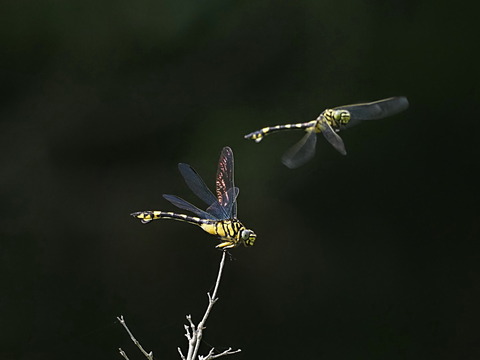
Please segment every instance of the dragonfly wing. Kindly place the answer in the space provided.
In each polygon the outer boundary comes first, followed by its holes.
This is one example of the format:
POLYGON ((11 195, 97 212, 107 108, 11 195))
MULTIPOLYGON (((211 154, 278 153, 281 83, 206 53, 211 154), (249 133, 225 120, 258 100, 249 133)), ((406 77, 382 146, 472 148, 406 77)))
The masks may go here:
POLYGON ((225 212, 229 217, 230 218, 236 218, 237 214, 237 204, 236 200, 238 196, 239 192, 239 188, 238 187, 230 188, 224 196, 227 199, 233 199, 233 201, 227 200, 221 201, 227 205, 224 208, 225 212))
POLYGON ((356 104, 337 107, 334 110, 346 110, 350 112, 351 118, 348 124, 342 128, 348 128, 353 126, 364 120, 376 120, 395 115, 405 110, 409 107, 409 103, 406 97, 401 96, 399 97, 393 97, 368 103, 356 104))
POLYGON ((239 188, 235 187, 226 192, 224 196, 227 199, 233 199, 233 201, 226 200, 222 202, 226 204, 225 207, 221 205, 221 202, 216 202, 212 204, 208 209, 207 207, 207 212, 211 214, 216 216, 218 219, 222 220, 236 218, 237 214, 237 206, 236 199, 239 193, 239 188))
POLYGON ((307 131, 303 138, 287 151, 282 157, 282 163, 286 166, 291 169, 296 168, 304 164, 314 157, 317 138, 315 131, 307 131))
POLYGON ((216 198, 213 194, 196 171, 189 165, 181 162, 178 166, 179 170, 183 177, 187 185, 191 190, 191 191, 208 205, 211 205, 218 200, 216 198))
POLYGON ((191 212, 203 219, 211 219, 215 220, 218 219, 212 215, 214 214, 211 214, 198 208, 192 204, 181 198, 177 196, 173 195, 164 194, 163 197, 171 203, 177 207, 191 212))
POLYGON ((206 210, 206 211, 214 216, 218 219, 223 220, 232 218, 231 214, 227 213, 225 208, 217 201, 216 201, 210 205, 206 210))
POLYGON ((235 201, 239 191, 235 191, 234 182, 234 161, 233 152, 230 147, 223 147, 219 160, 216 177, 216 193, 218 202, 225 211, 228 219, 234 217, 232 212, 235 208, 236 213, 236 208, 235 201))
POLYGON ((346 155, 346 150, 342 139, 341 138, 332 128, 326 121, 322 121, 320 124, 321 131, 323 135, 330 144, 339 152, 343 155, 346 155))

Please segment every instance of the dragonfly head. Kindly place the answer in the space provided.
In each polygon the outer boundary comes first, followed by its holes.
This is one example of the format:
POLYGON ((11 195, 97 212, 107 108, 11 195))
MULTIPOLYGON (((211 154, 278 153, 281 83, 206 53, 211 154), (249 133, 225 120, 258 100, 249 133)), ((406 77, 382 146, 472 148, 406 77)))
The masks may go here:
POLYGON ((341 125, 347 125, 351 118, 349 111, 345 110, 334 110, 333 112, 333 116, 334 120, 338 122, 341 125))
POLYGON ((246 246, 253 246, 256 239, 256 235, 252 230, 246 229, 244 229, 240 231, 240 239, 245 245, 246 246))

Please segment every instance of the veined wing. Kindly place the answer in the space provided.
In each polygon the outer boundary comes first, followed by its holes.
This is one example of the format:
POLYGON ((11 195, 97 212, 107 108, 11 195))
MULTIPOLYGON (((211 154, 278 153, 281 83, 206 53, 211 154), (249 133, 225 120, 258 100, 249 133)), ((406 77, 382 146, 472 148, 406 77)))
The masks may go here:
POLYGON ((187 185, 192 191, 196 195, 202 200, 210 207, 206 211, 210 213, 211 217, 218 219, 224 219, 228 218, 228 215, 218 201, 217 198, 206 185, 203 180, 195 170, 189 165, 181 162, 178 166, 181 173, 187 185))
POLYGON ((298 142, 291 148, 282 156, 282 163, 289 168, 293 169, 298 167, 304 164, 310 160, 314 156, 317 138, 315 131, 307 131, 307 132, 299 142, 298 142))
POLYGON ((209 206, 213 204, 213 203, 217 201, 216 197, 206 185, 200 176, 190 165, 183 163, 179 163, 178 168, 184 179, 187 185, 195 195, 205 202, 209 206))
POLYGON ((397 114, 405 110, 409 107, 409 103, 406 97, 401 96, 399 97, 393 97, 376 101, 375 102, 356 104, 342 106, 334 108, 334 110, 346 110, 350 112, 351 118, 347 125, 343 126, 343 128, 348 128, 359 123, 359 121, 366 120, 375 120, 380 119, 397 114))
POLYGON ((236 218, 237 210, 236 199, 239 190, 234 185, 234 161, 233 152, 230 147, 223 147, 219 160, 216 177, 216 193, 218 202, 225 211, 228 218, 236 218))
POLYGON ((324 120, 320 120, 320 126, 321 132, 328 142, 338 151, 343 155, 346 155, 346 150, 343 141, 340 136, 336 133, 328 123, 328 122, 324 120))
POLYGON ((211 205, 207 210, 208 213, 217 214, 219 215, 219 219, 223 220, 228 219, 236 218, 236 199, 239 193, 239 187, 235 187, 230 189, 224 194, 223 199, 233 199, 233 201, 227 200, 222 201, 227 205, 223 207, 220 202, 216 202, 211 205))
POLYGON ((214 213, 210 213, 202 210, 198 208, 192 204, 181 198, 177 196, 173 195, 164 194, 163 197, 171 203, 177 207, 191 212, 203 219, 208 219, 217 220, 219 219, 212 214, 214 213))

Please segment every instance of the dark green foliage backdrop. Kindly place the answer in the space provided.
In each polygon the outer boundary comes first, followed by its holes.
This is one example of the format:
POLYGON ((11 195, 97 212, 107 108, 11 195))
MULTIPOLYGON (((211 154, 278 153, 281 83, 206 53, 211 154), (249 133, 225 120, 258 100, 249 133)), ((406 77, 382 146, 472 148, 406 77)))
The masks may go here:
POLYGON ((194 201, 176 169, 177 162, 191 163, 212 186, 220 149, 227 144, 235 151, 240 219, 259 234, 255 248, 232 250, 233 260, 227 264, 218 304, 208 324, 205 342, 221 349, 230 346, 244 350, 235 359, 478 359, 479 240, 477 107, 479 101, 476 14, 472 9, 431 1, 225 1, 84 1, 7 1, 0 5, 1 80, 0 115, 0 359, 120 359, 116 348, 123 347, 133 360, 142 358, 114 318, 123 313, 138 338, 161 359, 178 358, 176 346, 186 347, 183 331, 184 316, 190 312, 197 321, 204 310, 220 258, 212 239, 196 227, 170 221, 143 226, 127 214, 144 209, 173 209, 160 195, 171 192, 194 201), (403 94, 412 102, 408 112, 389 119, 367 123, 342 133, 349 155, 343 158, 320 138, 316 159, 294 172, 282 166, 278 158, 302 135, 298 133, 277 134, 256 145, 243 139, 243 135, 262 126, 311 120, 327 107, 372 100, 403 94))

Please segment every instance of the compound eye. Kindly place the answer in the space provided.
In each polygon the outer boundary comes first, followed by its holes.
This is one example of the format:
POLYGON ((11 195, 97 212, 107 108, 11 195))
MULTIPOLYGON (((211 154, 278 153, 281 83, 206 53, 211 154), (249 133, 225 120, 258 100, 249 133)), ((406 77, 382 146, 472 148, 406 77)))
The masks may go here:
POLYGON ((333 114, 334 120, 339 121, 341 120, 342 116, 342 112, 338 110, 334 111, 333 114))
POLYGON ((246 239, 247 241, 249 237, 251 232, 250 230, 242 230, 240 235, 241 239, 245 241, 246 239))
POLYGON ((253 246, 254 243, 256 238, 256 234, 251 230, 242 230, 240 236, 246 246, 253 246))

